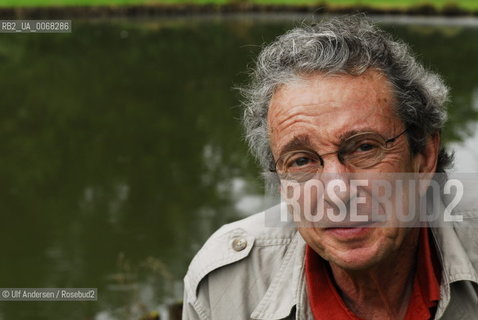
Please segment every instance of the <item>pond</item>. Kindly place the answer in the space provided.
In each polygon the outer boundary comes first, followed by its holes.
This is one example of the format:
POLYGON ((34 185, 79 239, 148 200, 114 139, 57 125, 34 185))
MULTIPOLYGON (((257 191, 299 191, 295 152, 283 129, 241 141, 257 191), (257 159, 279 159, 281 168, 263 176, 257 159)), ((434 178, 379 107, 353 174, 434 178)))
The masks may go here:
MULTIPOLYGON (((257 167, 247 150, 239 123, 241 112, 238 93, 231 88, 246 81, 246 71, 264 41, 269 41, 297 23, 294 17, 239 16, 226 18, 212 17, 198 19, 180 18, 93 20, 74 21, 72 34, 0 34, 0 121, 1 143, 0 170, 1 245, 0 282, 2 287, 98 287, 98 302, 0 302, 0 319, 139 319, 147 312, 164 309, 162 305, 180 300, 182 293, 181 281, 191 258, 208 236, 221 225, 253 213, 261 207, 261 199, 264 192, 257 167)), ((382 26, 411 45, 425 65, 442 74, 451 88, 450 119, 444 134, 445 141, 456 150, 457 172, 478 172, 478 135, 476 131, 478 118, 478 28, 452 23, 426 25, 419 21, 394 23, 393 19, 382 26)))

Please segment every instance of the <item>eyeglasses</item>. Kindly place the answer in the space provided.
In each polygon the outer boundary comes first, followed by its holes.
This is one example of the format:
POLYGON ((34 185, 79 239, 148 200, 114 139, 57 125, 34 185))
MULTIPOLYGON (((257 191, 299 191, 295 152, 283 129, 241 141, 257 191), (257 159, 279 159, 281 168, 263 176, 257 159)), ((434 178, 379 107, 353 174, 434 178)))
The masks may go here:
POLYGON ((319 174, 323 171, 324 165, 323 156, 337 153, 338 160, 344 165, 351 167, 364 169, 372 167, 380 162, 385 156, 387 151, 390 150, 390 144, 394 142, 408 130, 406 129, 393 138, 385 139, 380 134, 372 132, 365 132, 356 134, 348 138, 341 143, 338 150, 320 155, 314 151, 308 150, 296 150, 288 152, 279 157, 275 163, 275 168, 269 170, 272 172, 277 172, 281 179, 290 180, 294 180, 298 182, 304 182, 312 179, 314 175, 319 174))

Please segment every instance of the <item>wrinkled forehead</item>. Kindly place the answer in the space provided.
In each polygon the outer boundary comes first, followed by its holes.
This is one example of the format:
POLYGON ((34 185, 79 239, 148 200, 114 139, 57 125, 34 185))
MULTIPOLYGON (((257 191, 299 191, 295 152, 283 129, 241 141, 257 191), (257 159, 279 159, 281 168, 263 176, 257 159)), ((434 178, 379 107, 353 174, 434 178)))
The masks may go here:
POLYGON ((272 149, 278 149, 289 141, 298 136, 309 136, 313 145, 320 146, 339 143, 342 137, 350 132, 371 131, 376 132, 385 136, 393 133, 404 126, 394 110, 395 100, 392 88, 387 79, 379 72, 369 70, 359 76, 345 75, 324 75, 318 74, 306 76, 281 86, 273 95, 269 106, 268 121, 269 137, 272 149))
POLYGON ((341 120, 349 122, 353 120, 369 122, 383 120, 399 120, 394 111, 395 99, 391 85, 385 76, 375 70, 369 70, 359 76, 345 75, 332 75, 314 74, 303 76, 279 87, 273 95, 269 105, 268 120, 270 130, 278 129, 285 124, 289 125, 310 118, 321 118, 325 124, 333 121, 338 125, 337 121, 341 120))

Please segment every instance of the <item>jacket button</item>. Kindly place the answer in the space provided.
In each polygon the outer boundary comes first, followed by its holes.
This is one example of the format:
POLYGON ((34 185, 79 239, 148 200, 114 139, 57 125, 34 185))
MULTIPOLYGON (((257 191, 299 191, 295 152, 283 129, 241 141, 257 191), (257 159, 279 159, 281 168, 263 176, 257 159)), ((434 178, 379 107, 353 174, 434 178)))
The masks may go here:
POLYGON ((238 239, 234 239, 232 243, 232 247, 234 250, 239 252, 240 251, 244 250, 247 246, 247 241, 245 239, 241 238, 236 238, 238 239))

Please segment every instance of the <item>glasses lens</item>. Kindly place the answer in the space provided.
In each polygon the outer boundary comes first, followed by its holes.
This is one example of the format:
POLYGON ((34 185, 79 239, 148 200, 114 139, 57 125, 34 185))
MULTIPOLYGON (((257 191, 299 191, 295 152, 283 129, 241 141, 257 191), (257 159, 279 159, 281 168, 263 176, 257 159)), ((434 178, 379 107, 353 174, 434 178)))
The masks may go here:
POLYGON ((340 149, 339 154, 344 163, 360 168, 368 168, 377 164, 382 160, 385 154, 386 144, 384 138, 378 134, 370 133, 364 133, 352 137, 344 141, 340 149))
POLYGON ((312 152, 308 151, 294 151, 283 155, 279 160, 277 166, 281 179, 288 180, 295 180, 301 182, 309 180, 320 170, 321 164, 320 157, 316 154, 312 152))
POLYGON ((292 172, 281 174, 279 174, 280 179, 283 180, 295 181, 300 183, 305 182, 311 180, 315 176, 318 174, 315 172, 307 172, 303 171, 305 172, 292 172))

